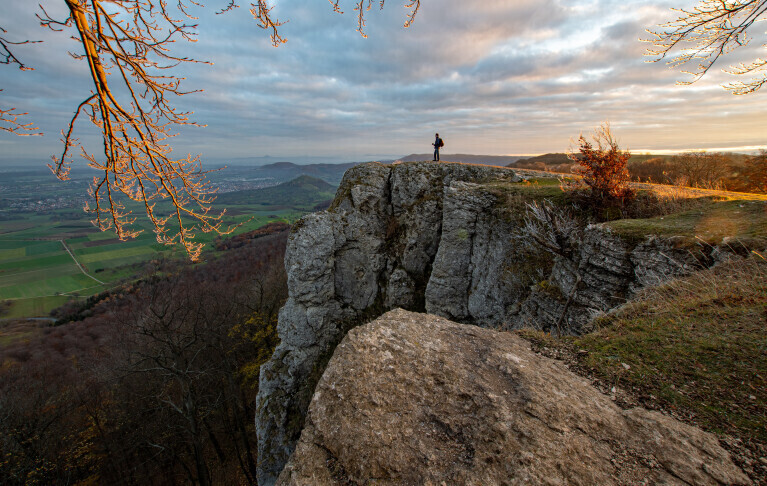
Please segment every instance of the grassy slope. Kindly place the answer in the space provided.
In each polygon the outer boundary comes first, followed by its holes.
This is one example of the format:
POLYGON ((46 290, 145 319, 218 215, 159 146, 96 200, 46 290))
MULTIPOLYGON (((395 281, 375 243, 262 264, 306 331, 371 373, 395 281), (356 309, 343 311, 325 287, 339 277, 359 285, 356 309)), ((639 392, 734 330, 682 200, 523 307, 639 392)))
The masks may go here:
POLYGON ((767 457, 767 261, 761 256, 755 255, 748 259, 728 263, 643 291, 637 299, 593 323, 596 330, 583 336, 558 339, 536 331, 523 330, 519 333, 531 342, 534 348, 567 360, 575 371, 596 379, 606 390, 616 386, 629 406, 638 403, 651 408, 657 408, 723 437, 738 463, 754 479, 767 480, 767 462, 761 459, 767 457))
POLYGON ((606 225, 616 232, 630 239, 643 239, 650 234, 665 236, 679 236, 689 240, 693 239, 711 244, 720 244, 724 238, 750 240, 767 238, 767 195, 696 189, 691 189, 651 184, 636 184, 638 191, 649 191, 655 194, 672 208, 669 214, 652 218, 616 220, 606 225), (677 212, 673 210, 676 205, 677 212))
POLYGON ((652 394, 667 407, 687 410, 710 430, 732 433, 767 444, 767 334, 767 262, 756 256, 750 259, 704 271, 645 292, 640 298, 611 315, 598 321, 599 330, 574 340, 576 345, 589 351, 583 363, 611 381, 638 387, 652 394))
MULTIPOLYGON (((627 405, 640 403, 648 407, 661 409, 712 432, 735 438, 746 446, 733 446, 737 462, 756 480, 767 476, 767 445, 767 262, 764 254, 754 253, 751 259, 721 265, 643 292, 638 299, 593 323, 597 330, 582 336, 559 339, 536 331, 519 331, 538 350, 569 360, 573 369, 598 380, 607 391, 614 386, 628 395, 627 405)), ((652 192, 662 199, 667 215, 650 218, 617 220, 605 224, 617 234, 631 240, 641 240, 652 234, 679 237, 680 244, 702 242, 719 245, 725 237, 735 245, 745 241, 762 249, 767 241, 767 196, 665 187, 642 184, 638 190, 652 192)), ((562 201, 562 194, 553 182, 542 179, 525 184, 494 184, 491 190, 506 196, 504 205, 513 210, 524 210, 522 202, 542 198, 562 201)))

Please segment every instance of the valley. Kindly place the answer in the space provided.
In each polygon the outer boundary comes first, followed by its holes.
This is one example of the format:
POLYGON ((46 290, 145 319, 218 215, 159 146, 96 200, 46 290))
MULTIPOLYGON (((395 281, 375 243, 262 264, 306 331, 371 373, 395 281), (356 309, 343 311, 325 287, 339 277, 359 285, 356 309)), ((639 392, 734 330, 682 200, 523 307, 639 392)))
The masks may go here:
MULTIPOLYGON (((0 318, 46 317, 51 310, 73 299, 81 300, 120 285, 142 272, 146 264, 154 260, 186 258, 182 249, 158 243, 148 221, 138 217, 135 226, 142 231, 135 239, 120 241, 113 231, 102 232, 91 223, 89 215, 82 210, 91 173, 84 169, 73 171, 72 180, 63 182, 56 180, 47 169, 33 169, 11 165, 0 168, 0 300, 7 303, 0 318)), ((225 226, 236 227, 229 236, 198 232, 195 239, 207 245, 202 260, 217 258, 216 242, 232 236, 249 232, 272 222, 292 223, 303 215, 329 203, 337 187, 327 181, 339 181, 344 168, 329 164, 303 166, 285 162, 258 167, 236 166, 209 173, 209 179, 218 192, 212 211, 225 211, 225 226)), ((128 202, 127 207, 139 214, 144 209, 128 202)))

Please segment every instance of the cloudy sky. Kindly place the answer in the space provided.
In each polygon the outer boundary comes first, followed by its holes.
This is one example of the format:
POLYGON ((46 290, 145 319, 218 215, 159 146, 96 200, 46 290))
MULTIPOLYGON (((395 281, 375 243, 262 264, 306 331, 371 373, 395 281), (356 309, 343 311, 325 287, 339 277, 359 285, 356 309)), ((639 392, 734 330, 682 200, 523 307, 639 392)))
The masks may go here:
MULTIPOLYGON (((685 76, 643 56, 645 29, 675 18, 669 7, 692 7, 692 1, 558 0, 424 0, 415 22, 409 29, 402 28, 407 12, 402 2, 388 1, 384 9, 369 11, 365 39, 357 33, 352 1, 340 1, 347 13, 338 16, 326 0, 275 0, 273 14, 288 22, 280 28, 288 43, 272 48, 266 32, 258 28, 244 7, 224 15, 213 14, 228 1, 212 0, 199 10, 199 43, 174 46, 177 51, 215 64, 176 67, 176 74, 186 77, 184 88, 205 90, 176 100, 179 108, 194 111, 192 118, 206 128, 184 128, 172 143, 177 153, 201 153, 208 161, 269 155, 290 161, 306 155, 340 161, 374 160, 428 152, 436 131, 446 140, 445 159, 452 153, 502 154, 535 154, 567 151, 571 139, 609 120, 622 145, 639 152, 752 147, 767 145, 767 91, 737 98, 719 86, 731 78, 717 69, 692 86, 674 85, 685 76)), ((91 93, 85 64, 67 55, 67 50, 78 52, 70 32, 51 32, 37 26, 37 2, 13 1, 3 7, 2 25, 11 39, 40 39, 43 43, 16 47, 15 54, 36 70, 26 72, 0 65, 0 107, 14 106, 28 115, 46 134, 42 137, 21 137, 0 133, 0 158, 46 158, 61 151, 59 136, 78 104, 91 93)), ((753 45, 735 52, 718 67, 763 55, 763 24, 758 24, 753 45)), ((85 122, 77 133, 92 151, 99 150, 85 122)), ((46 0, 41 3, 54 15, 65 13, 63 0, 46 0)))

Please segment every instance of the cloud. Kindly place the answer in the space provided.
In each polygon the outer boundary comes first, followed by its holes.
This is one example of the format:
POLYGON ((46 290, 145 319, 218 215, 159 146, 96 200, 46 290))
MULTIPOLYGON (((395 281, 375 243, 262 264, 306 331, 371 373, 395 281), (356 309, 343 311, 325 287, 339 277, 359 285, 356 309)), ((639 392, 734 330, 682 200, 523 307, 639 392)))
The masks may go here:
MULTIPOLYGON (((280 29, 288 44, 271 48, 267 33, 257 27, 244 8, 217 16, 213 7, 199 11, 199 42, 175 44, 176 52, 215 64, 184 64, 175 69, 188 89, 205 91, 176 99, 179 109, 194 111, 193 119, 207 128, 184 128, 173 142, 178 152, 202 153, 217 158, 257 155, 336 155, 345 161, 371 154, 391 155, 427 151, 435 130, 446 136, 448 152, 511 153, 537 153, 566 150, 571 138, 609 118, 621 139, 631 146, 654 148, 765 144, 763 133, 767 99, 761 92, 748 97, 733 97, 717 86, 728 77, 715 71, 692 87, 674 86, 683 76, 643 56, 647 45, 637 39, 649 36, 644 30, 672 17, 667 8, 676 2, 600 0, 538 0, 506 1, 424 0, 415 23, 408 29, 401 28, 408 12, 395 2, 367 12, 366 40, 359 35, 351 2, 344 2, 345 15, 337 15, 325 2, 277 2, 273 12, 286 23, 280 29)), ((42 32, 46 42, 25 49, 37 70, 30 73, 3 70, 0 104, 28 111, 48 134, 40 143, 12 139, 3 145, 5 154, 48 154, 60 151, 56 135, 91 88, 83 64, 68 57, 65 50, 77 47, 65 33, 42 32)), ((3 15, 25 31, 38 32, 32 6, 15 1, 3 15)))

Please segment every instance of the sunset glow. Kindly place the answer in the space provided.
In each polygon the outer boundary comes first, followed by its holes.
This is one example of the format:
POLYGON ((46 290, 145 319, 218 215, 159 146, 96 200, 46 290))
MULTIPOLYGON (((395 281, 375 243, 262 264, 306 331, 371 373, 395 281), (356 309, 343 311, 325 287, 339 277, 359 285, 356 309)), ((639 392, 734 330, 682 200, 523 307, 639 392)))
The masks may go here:
MULTIPOLYGON (((190 118, 204 127, 184 127, 172 141, 175 156, 201 153, 203 162, 268 155, 281 158, 308 156, 340 161, 385 159, 429 151, 431 134, 439 130, 446 142, 445 153, 530 154, 566 151, 571 139, 608 120, 622 143, 637 151, 667 153, 693 149, 749 151, 766 145, 767 94, 733 96, 719 86, 733 78, 717 69, 692 86, 676 86, 685 76, 644 56, 646 29, 673 18, 669 7, 689 7, 692 2, 638 1, 561 2, 557 1, 483 2, 473 6, 459 0, 424 1, 411 28, 402 28, 408 11, 394 4, 367 14, 364 39, 358 34, 356 13, 335 14, 325 2, 308 1, 295 5, 275 3, 274 14, 286 22, 279 30, 287 42, 274 49, 268 35, 241 9, 215 16, 215 11, 226 2, 192 12, 199 17, 198 43, 174 43, 175 54, 215 63, 177 66, 174 74, 185 78, 184 89, 205 91, 173 99, 180 111, 194 111, 190 118)), ((89 91, 87 66, 66 54, 79 48, 67 35, 39 28, 36 4, 13 2, 5 9, 3 23, 11 37, 45 41, 18 47, 17 55, 34 70, 24 72, 3 65, 0 105, 29 113, 28 120, 46 134, 36 138, 3 136, 0 140, 2 159, 33 158, 44 162, 62 150, 59 134, 89 91)), ((759 40, 721 60, 722 68, 760 55, 759 40)), ((65 2, 49 1, 43 5, 53 15, 63 12, 65 2)), ((84 126, 77 135, 85 143, 98 140, 92 130, 84 126)))

